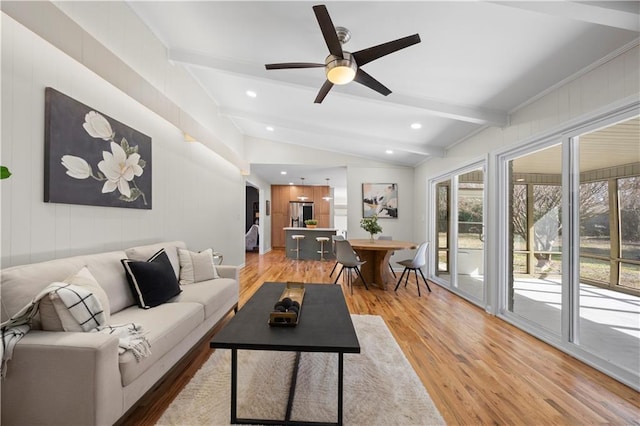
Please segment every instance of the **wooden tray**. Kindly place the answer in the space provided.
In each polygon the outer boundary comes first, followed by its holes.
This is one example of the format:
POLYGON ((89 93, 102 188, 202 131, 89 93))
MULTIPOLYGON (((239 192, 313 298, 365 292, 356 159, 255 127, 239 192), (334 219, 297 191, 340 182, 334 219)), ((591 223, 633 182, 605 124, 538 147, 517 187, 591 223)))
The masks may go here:
POLYGON ((299 305, 298 312, 290 311, 282 312, 273 310, 270 314, 268 322, 270 326, 291 327, 296 326, 299 321, 301 313, 305 289, 304 288, 304 283, 300 282, 287 282, 287 286, 283 291, 276 303, 282 301, 286 298, 289 298, 293 302, 297 302, 299 305))

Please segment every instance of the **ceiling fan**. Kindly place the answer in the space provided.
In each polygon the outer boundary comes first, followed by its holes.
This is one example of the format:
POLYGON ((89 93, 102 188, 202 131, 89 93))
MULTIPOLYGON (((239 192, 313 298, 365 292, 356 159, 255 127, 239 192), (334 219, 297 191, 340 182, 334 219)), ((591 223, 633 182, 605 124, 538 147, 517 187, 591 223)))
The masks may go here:
POLYGON ((325 5, 315 5, 313 9, 330 53, 326 58, 324 64, 300 62, 265 64, 267 70, 283 69, 312 68, 324 67, 327 79, 321 88, 314 102, 321 103, 335 83, 340 85, 355 81, 376 91, 385 96, 389 95, 391 91, 377 80, 367 73, 360 67, 376 59, 420 42, 420 36, 416 34, 351 53, 343 50, 342 45, 348 42, 351 36, 349 30, 343 27, 334 27, 327 9, 325 5))

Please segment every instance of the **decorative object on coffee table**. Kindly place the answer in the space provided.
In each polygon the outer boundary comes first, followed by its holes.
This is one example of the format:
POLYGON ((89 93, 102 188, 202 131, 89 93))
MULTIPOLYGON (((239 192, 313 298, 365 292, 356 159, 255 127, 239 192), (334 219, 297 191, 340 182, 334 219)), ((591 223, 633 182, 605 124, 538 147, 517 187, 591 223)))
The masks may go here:
POLYGON ((287 282, 286 288, 285 288, 274 306, 274 310, 269 314, 269 325, 274 326, 287 326, 292 327, 298 324, 305 291, 304 287, 304 283, 298 282, 287 282))

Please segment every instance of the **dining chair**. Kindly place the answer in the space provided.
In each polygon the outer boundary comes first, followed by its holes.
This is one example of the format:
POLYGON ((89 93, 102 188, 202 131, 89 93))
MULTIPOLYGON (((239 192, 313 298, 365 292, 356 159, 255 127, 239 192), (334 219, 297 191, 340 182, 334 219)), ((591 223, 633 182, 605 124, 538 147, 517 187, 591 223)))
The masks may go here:
MULTIPOLYGON (((392 236, 391 236, 382 235, 377 238, 380 240, 393 240, 392 236)), ((397 276, 390 262, 388 263, 389 267, 389 268, 395 278, 397 278, 397 276)), ((395 253, 396 252, 391 252, 392 257, 395 253)))
POLYGON ((410 273, 413 269, 414 272, 419 296, 420 296, 420 288, 417 273, 418 270, 429 292, 432 292, 421 269, 426 263, 426 253, 428 246, 428 242, 423 242, 418 248, 413 258, 404 260, 397 263, 405 267, 400 278, 394 290, 396 292, 406 272, 405 287, 406 287, 410 273))
MULTIPOLYGON (((336 246, 335 242, 345 240, 345 237, 342 235, 332 235, 332 248, 333 256, 337 258, 336 254, 336 250, 335 246, 336 246)), ((331 278, 339 262, 335 261, 337 262, 334 265, 330 274, 331 278)))
POLYGON ((347 282, 351 294, 353 294, 353 283, 352 270, 356 270, 355 271, 362 281, 366 289, 368 290, 367 284, 358 267, 367 262, 365 261, 361 261, 352 247, 350 243, 346 240, 336 240, 335 243, 337 262, 341 264, 342 266, 335 280, 334 284, 336 284, 345 268, 347 269, 347 282))

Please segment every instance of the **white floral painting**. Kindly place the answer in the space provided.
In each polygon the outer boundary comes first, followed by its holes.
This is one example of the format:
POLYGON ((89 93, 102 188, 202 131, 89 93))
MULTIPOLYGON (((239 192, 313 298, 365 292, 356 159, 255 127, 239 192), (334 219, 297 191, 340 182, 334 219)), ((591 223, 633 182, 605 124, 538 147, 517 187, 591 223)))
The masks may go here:
POLYGON ((147 209, 151 209, 151 138, 51 88, 46 88, 45 95, 45 202, 147 209))
POLYGON ((394 218, 398 218, 398 185, 394 183, 362 183, 363 199, 363 217, 394 218))

